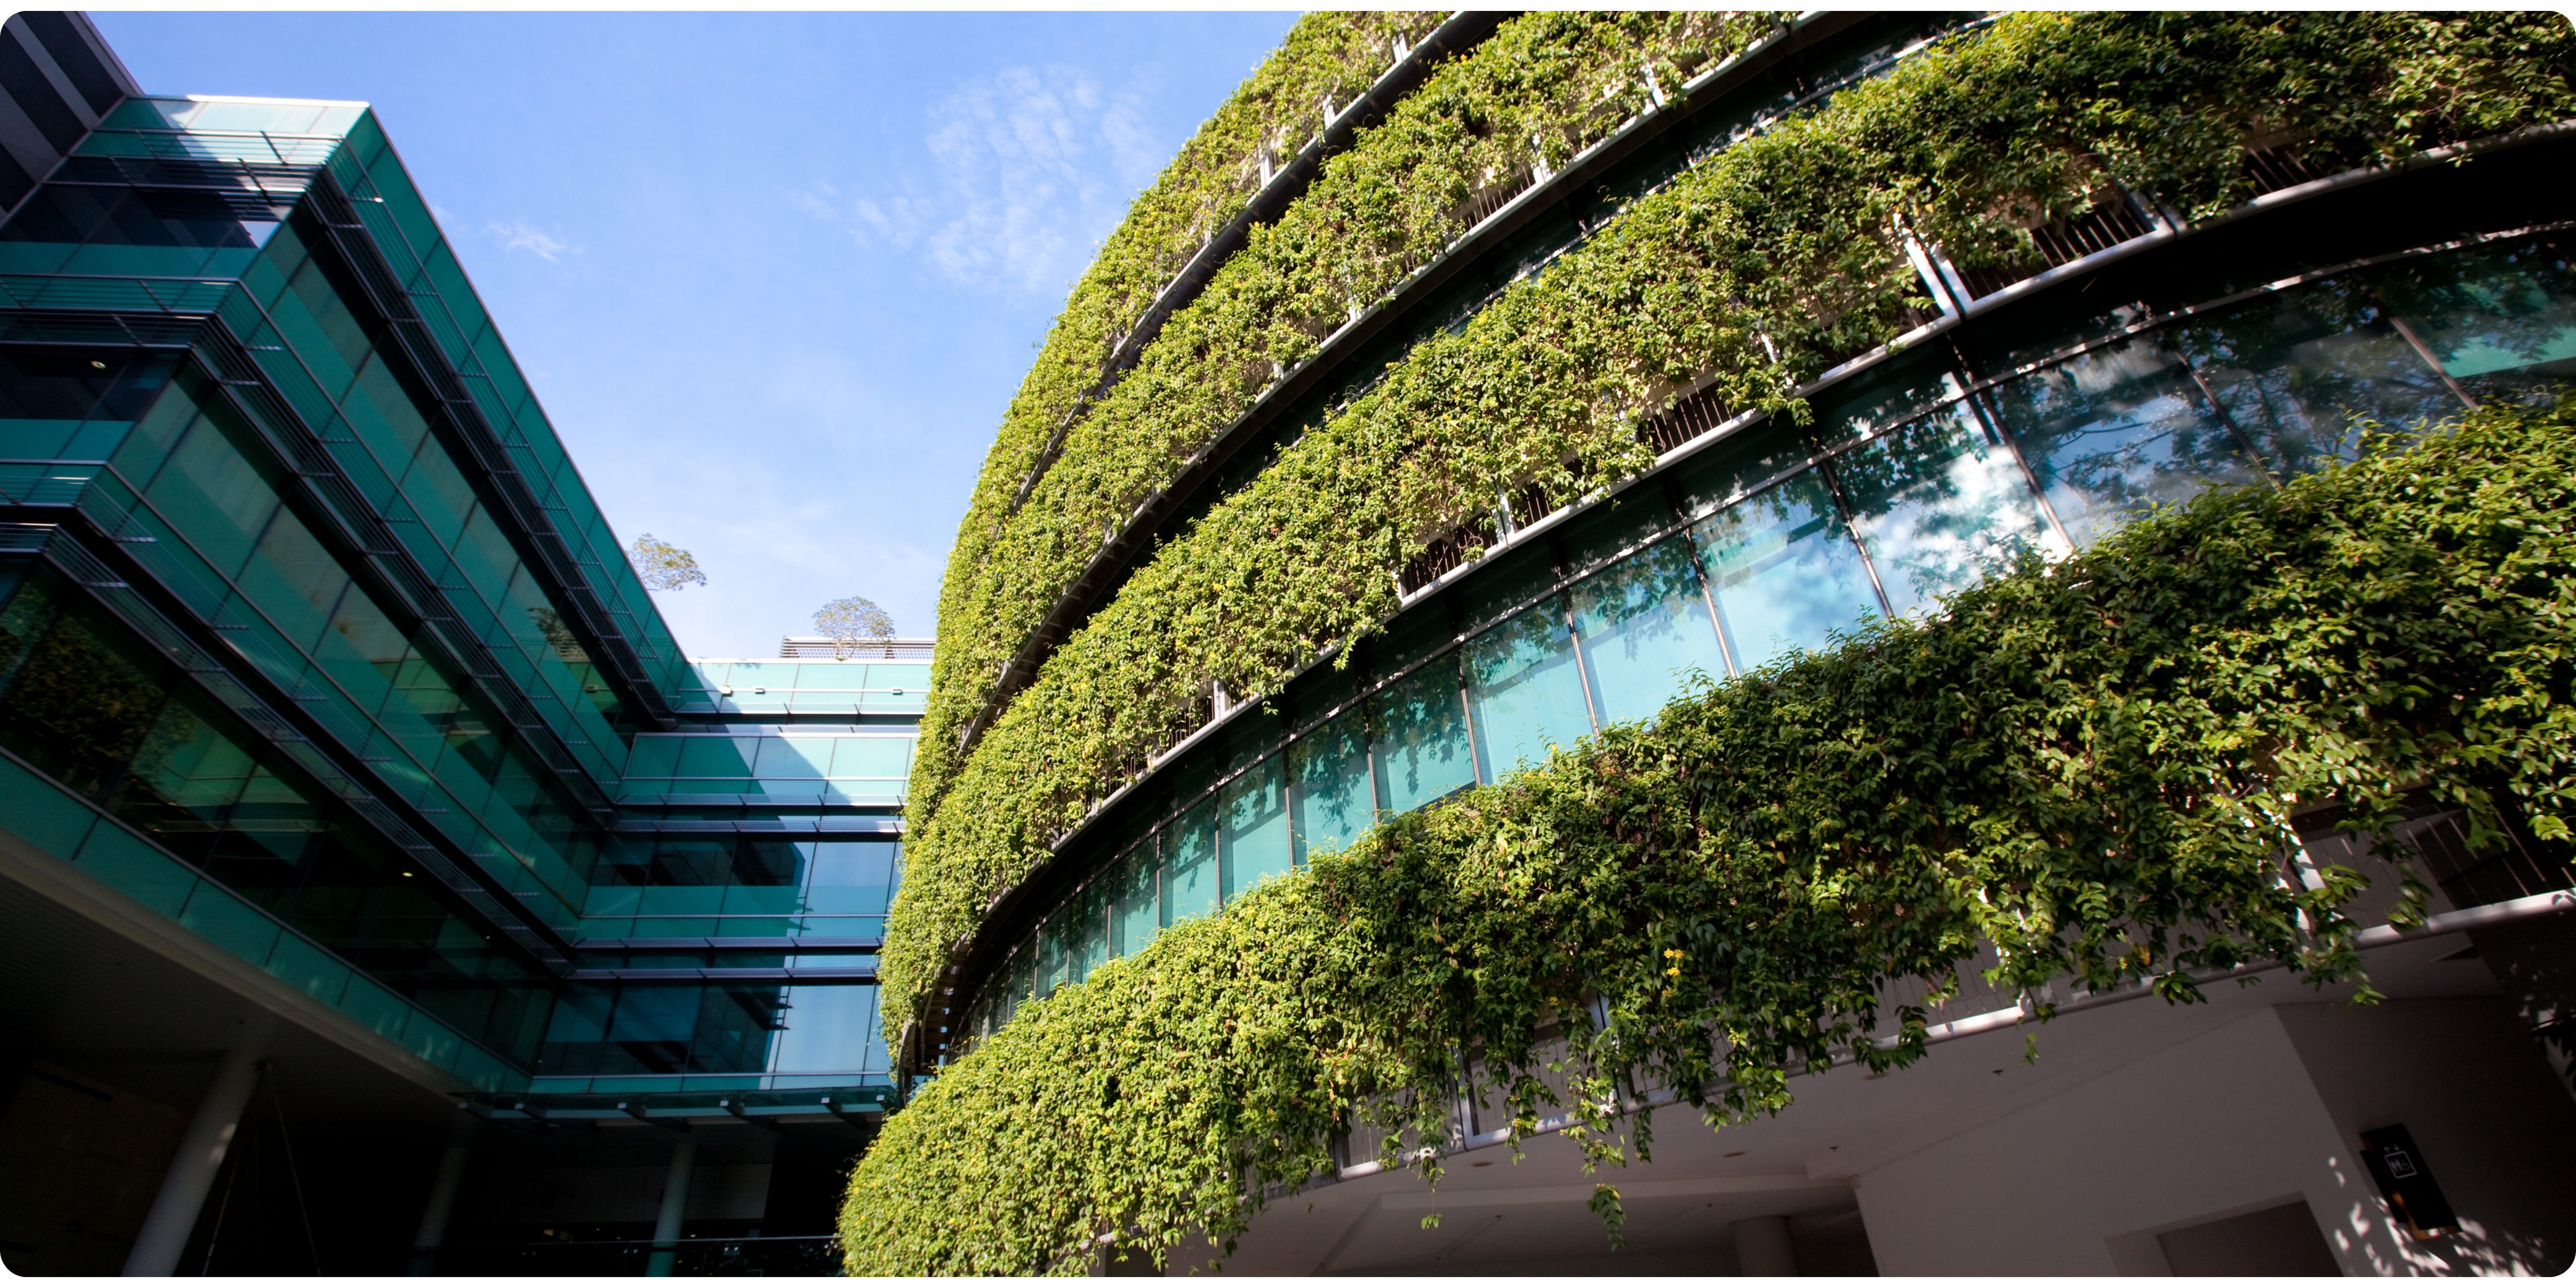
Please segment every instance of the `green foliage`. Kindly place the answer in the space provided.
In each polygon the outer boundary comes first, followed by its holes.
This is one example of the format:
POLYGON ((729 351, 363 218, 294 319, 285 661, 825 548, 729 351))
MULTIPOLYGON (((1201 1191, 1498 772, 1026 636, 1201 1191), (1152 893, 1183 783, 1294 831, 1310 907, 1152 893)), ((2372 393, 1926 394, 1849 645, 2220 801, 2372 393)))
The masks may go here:
MULTIPOLYGON (((1837 360, 1897 336, 1917 284, 1890 226, 1900 213, 1970 258, 2027 256, 2030 219, 2085 210, 2104 165, 2203 214, 2242 199, 2240 139, 2315 136, 2320 155, 2349 147, 2338 130, 2394 150, 2576 113, 2576 32, 2554 15, 2019 13, 1842 95, 1825 109, 1731 148, 1628 211, 1541 276, 1518 283, 1462 331, 1421 343, 1378 384, 1289 448, 1269 470, 1163 549, 1053 655, 963 764, 936 761, 961 704, 981 700, 976 677, 946 674, 914 773, 907 871, 880 963, 892 1038, 994 898, 1048 860, 1051 845, 1160 752, 1205 722, 1211 681, 1257 699, 1321 654, 1374 630, 1398 605, 1392 574, 1432 538, 1488 508, 1496 492, 1535 478, 1555 497, 1580 497, 1648 463, 1633 427, 1676 389, 1709 376, 1729 404, 1803 415, 1788 394, 1837 360)), ((943 602, 966 594, 953 575, 943 602)))
POLYGON ((1022 1010, 896 1115, 855 1172, 840 1226, 852 1273, 1086 1271, 1102 1235, 1156 1259, 1217 1255, 1275 1188, 1329 1169, 1328 1141, 1349 1129, 1356 1150, 1439 1177, 1420 1143, 1442 1138, 1463 1050, 1520 1135, 1562 1113, 1595 1168, 1646 1155, 1651 1120, 1605 1114, 1616 1095, 1673 1088, 1716 1126, 1789 1107, 1793 1074, 1848 1057, 1882 1070, 1924 1057, 1924 1006, 1944 1000, 1981 940, 2002 950, 1993 978, 2008 991, 2070 977, 2096 992, 2146 982, 2171 1002, 2196 1000, 2191 974, 2278 959, 2315 985, 2364 977, 2343 906, 2363 883, 2341 867, 2306 889, 2285 870, 2292 810, 2333 801, 2346 827, 2387 840, 2405 791, 2424 789, 2491 844, 2504 808, 2555 820, 2576 805, 2576 533, 2576 402, 2542 411, 2485 409, 2409 448, 2374 438, 2361 461, 2267 488, 2202 494, 2051 568, 2036 563, 1950 599, 1939 619, 1892 623, 1675 700, 1653 724, 1616 726, 1514 778, 1393 821, 1022 1010))
POLYGON ((889 640, 895 635, 895 627, 890 616, 870 599, 855 596, 829 602, 813 615, 814 626, 834 641, 836 660, 865 643, 889 640))
POLYGON ((1012 513, 987 518, 983 498, 1000 490, 989 467, 950 565, 943 592, 936 670, 908 801, 935 805, 955 767, 955 745, 1007 662, 1104 539, 1195 453, 1337 329, 1436 257, 1470 227, 1476 199, 1525 179, 1534 160, 1559 166, 1650 104, 1647 71, 1671 94, 1691 72, 1740 50, 1776 27, 1772 14, 1544 13, 1510 20, 1478 47, 1435 68, 1425 84, 1327 164, 1308 192, 1273 225, 1257 228, 1197 301, 1174 316, 1127 376, 1065 436, 1061 459, 1012 513))
MULTIPOLYGON (((1432 11, 1309 13, 1185 145, 1152 186, 1142 192, 1073 290, 1005 415, 952 550, 939 616, 944 622, 960 616, 959 588, 970 585, 1047 451, 1102 376, 1115 351, 1165 287, 1218 230, 1242 210, 1263 183, 1263 158, 1282 166, 1324 128, 1323 100, 1345 106, 1394 62, 1394 41, 1416 42, 1445 16, 1432 11)), ((944 644, 934 660, 934 690, 978 688, 944 644)), ((934 736, 921 744, 936 757, 934 736)))
POLYGON ((655 590, 683 590, 689 584, 705 585, 707 580, 689 551, 678 548, 645 532, 636 538, 628 555, 644 585, 655 590))

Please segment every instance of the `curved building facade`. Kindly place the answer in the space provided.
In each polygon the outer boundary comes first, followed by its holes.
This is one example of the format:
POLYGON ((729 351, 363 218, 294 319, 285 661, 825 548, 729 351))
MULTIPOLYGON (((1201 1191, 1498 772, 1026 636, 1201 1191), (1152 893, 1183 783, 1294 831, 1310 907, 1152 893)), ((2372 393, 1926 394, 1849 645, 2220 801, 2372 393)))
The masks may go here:
MULTIPOLYGON (((1287 1118, 1231 1118, 1236 1145, 1177 1145, 1133 1102, 1154 1077, 1134 1048, 1056 1040, 1026 1026, 1158 1026, 1173 1060, 1236 1061, 1255 1014, 1175 1012, 1240 1001, 1154 945, 1209 918, 1283 916, 1254 895, 1362 842, 1391 865, 1402 820, 1512 800, 1474 793, 1535 767, 1578 765, 1682 703, 1867 637, 1873 620, 1937 625, 1962 591, 2062 564, 2137 521, 2215 489, 2267 491, 2363 454, 2365 433, 2553 403, 2576 370, 2576 210, 2565 21, 2246 20, 1826 14, 1601 32, 1549 15, 1455 33, 1419 86, 1327 148, 1314 181, 1189 296, 1120 335, 1133 358, 1062 419, 1043 463, 997 444, 979 500, 945 593, 939 673, 912 782, 908 881, 888 927, 886 1035, 918 1090, 857 1176, 842 1227, 852 1265, 876 1269, 1226 1266, 1267 1273, 1473 1269, 1666 1272, 2433 1273, 2565 1266, 2576 1228, 2514 1195, 2552 1187, 2528 1141, 2576 1133, 2548 966, 2566 953, 2567 853, 2524 831, 2497 857, 2428 803, 2375 849, 2311 803, 2285 825, 2302 860, 2366 873, 2347 905, 2381 1009, 2365 1012, 2281 985, 2166 1008, 2149 991, 1996 985, 1991 941, 1962 947, 1958 990, 1922 1002, 1918 1068, 1798 1061, 1792 1106, 1716 1133, 1671 1127, 1605 1185, 1574 1085, 1511 1101, 1462 1038, 1445 1126, 1374 1142, 1351 1118, 1305 1145, 1243 1147, 1287 1118), (2438 47, 2455 90, 2491 78, 2537 88, 2507 115, 2390 135, 2408 59, 2438 47), (1229 334, 1287 335, 1256 368, 1200 371, 1222 397, 1115 392, 1225 355, 1229 334), (1387 172, 1433 138, 1478 153, 1472 182, 1425 197, 1387 172), (2355 77, 2335 110, 2236 61, 2263 41, 2290 67, 2339 67, 2355 77), (2037 107, 2010 90, 2120 67, 2132 76, 2093 108, 2037 107), (2447 1169, 2449 1226, 2388 1167, 2408 1147, 2447 1169), (1495 71, 1555 50, 1576 98, 1495 71), (1489 161, 1497 121, 1529 139, 1517 173, 1489 161), (1786 178, 1869 189, 1847 201, 1800 199, 1786 178), (2025 1020, 2047 1012, 2043 1061, 2024 1062, 2025 1020), (1624 1252, 1604 1243, 1603 1204, 1623 1208, 1624 1252), (1346 242, 1388 247, 1364 276, 1346 242), (2395 903, 2411 881, 2432 920, 2395 903), (1992 106, 1981 128, 1941 118, 1992 106)), ((1548 999, 1539 1046, 1615 1031, 1599 995, 1548 999)), ((1382 933, 1346 927, 1268 925, 1281 964, 1382 933)), ((1614 1089, 1615 1117, 1688 1093, 1614 1089)), ((1886 973, 1887 1014, 1925 992, 1886 973)), ((1211 1122, 1180 1092, 1161 1121, 1211 1122)), ((1264 948, 1242 947, 1231 971, 1264 975, 1264 948)))

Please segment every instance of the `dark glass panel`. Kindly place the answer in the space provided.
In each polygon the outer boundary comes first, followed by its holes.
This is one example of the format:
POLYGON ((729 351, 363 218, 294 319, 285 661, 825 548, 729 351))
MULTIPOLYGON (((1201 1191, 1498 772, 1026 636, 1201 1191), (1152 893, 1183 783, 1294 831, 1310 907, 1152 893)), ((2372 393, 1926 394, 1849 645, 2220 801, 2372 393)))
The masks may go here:
POLYGON ((108 205, 108 217, 90 229, 87 244, 165 247, 253 249, 257 244, 232 204, 220 195, 192 190, 130 188, 108 205))
POLYGON ((1808 460, 1813 450, 1804 432, 1785 414, 1756 422, 1678 464, 1668 476, 1686 514, 1693 517, 1705 516, 1808 460))
POLYGON ((2267 295, 2230 311, 2172 329, 2170 336, 2213 388, 2229 420, 2252 439, 2271 467, 2286 473, 2306 472, 2329 459, 2349 459, 2358 445, 2351 421, 2363 416, 2393 427, 2456 414, 2462 407, 2432 370, 2380 312, 2376 300, 2356 283, 2333 281, 2267 295))
POLYGON ((0 744, 73 790, 95 798, 104 797, 138 755, 158 755, 180 732, 159 719, 170 692, 162 663, 140 650, 122 629, 85 601, 62 591, 60 579, 49 571, 21 586, 0 622, 0 653, 23 655, 0 698, 0 744))
POLYGON ((2238 438, 2213 412, 2174 349, 2144 337, 2102 348, 1994 388, 1989 395, 2072 542, 2087 546, 2105 532, 2160 505, 2178 504, 2208 487, 2249 484, 2260 477, 2238 438))
MULTIPOLYGON (((1458 604, 1458 619, 1463 628, 1471 631, 1519 610, 1547 592, 1556 578, 1556 568, 1548 541, 1534 540, 1504 553, 1468 575, 1464 584, 1449 596, 1458 604)), ((1416 616, 1443 617, 1436 605, 1427 612, 1416 616)))
POLYGON ((2477 248, 2406 265, 2382 275, 2376 287, 2396 320, 2404 322, 2473 397, 2519 399, 2548 384, 2576 382, 2576 277, 2562 248, 2545 240, 2513 245, 2477 248))
POLYGON ((1812 400, 1812 440, 1828 451, 1916 418, 1935 405, 1953 401, 1963 392, 1944 345, 1894 355, 1858 375, 1838 383, 1812 400))
POLYGON ((96 351, 14 347, 0 350, 0 419, 79 420, 86 418, 133 420, 141 414, 166 385, 177 365, 176 355, 137 353, 126 349, 103 348, 96 351))

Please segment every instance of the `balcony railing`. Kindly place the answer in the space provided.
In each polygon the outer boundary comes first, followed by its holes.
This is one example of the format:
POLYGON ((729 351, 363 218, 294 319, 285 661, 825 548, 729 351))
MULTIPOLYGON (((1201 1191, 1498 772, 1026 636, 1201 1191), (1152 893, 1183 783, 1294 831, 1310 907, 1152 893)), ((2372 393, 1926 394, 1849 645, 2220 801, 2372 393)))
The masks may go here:
POLYGON ((787 636, 782 639, 780 658, 828 660, 903 660, 926 661, 931 658, 934 641, 926 638, 905 638, 851 641, 822 637, 787 636))

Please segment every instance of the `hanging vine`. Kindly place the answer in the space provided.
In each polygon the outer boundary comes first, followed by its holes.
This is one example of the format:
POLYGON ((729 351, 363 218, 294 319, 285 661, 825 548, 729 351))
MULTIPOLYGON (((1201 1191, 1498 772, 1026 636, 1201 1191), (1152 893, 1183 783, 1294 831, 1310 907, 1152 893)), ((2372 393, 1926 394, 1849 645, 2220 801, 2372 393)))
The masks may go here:
MULTIPOLYGON (((1824 109, 1734 146, 1628 210, 1542 276, 1516 284, 1458 334, 1433 337, 1147 563, 1049 661, 962 764, 933 764, 939 722, 926 722, 906 865, 880 966, 892 1039, 996 895, 1029 876, 1096 803, 1205 721, 1210 683, 1257 698, 1325 651, 1374 630, 1397 607, 1392 575, 1430 539, 1482 510, 1498 489, 1536 478, 1553 496, 1579 496, 1647 465, 1633 426, 1681 384, 1712 375, 1729 404, 1799 414, 1788 392, 1840 358, 1895 337, 1919 286, 1889 228, 1899 212, 1970 263, 2027 256, 2032 218, 2083 212, 2104 169, 2200 217, 2244 199, 2243 139, 2280 136, 2322 158, 2391 155, 2576 114, 2576 38, 2555 15, 2019 13, 1844 93, 1824 109)), ((982 692, 952 675, 932 706, 953 713, 982 692)))
MULTIPOLYGON (((2173 1003, 2197 999, 2193 974, 2279 960, 2310 985, 2366 980, 2344 906, 2364 882, 2340 867, 2305 887, 2284 866, 2292 810, 2332 800, 2345 827, 2387 843, 2407 792, 2425 791, 2491 843, 2507 809, 2561 840, 2576 788, 2576 533, 2576 401, 2538 410, 2489 408, 2415 442, 2372 437, 2360 461, 2269 488, 2214 492, 2134 524, 2054 568, 2035 562, 1951 599, 1940 619, 1889 623, 1674 700, 1652 724, 1616 726, 1509 780, 1394 820, 1021 1010, 893 1117, 853 1175, 840 1226, 851 1273, 1085 1273, 1107 1247, 1160 1264, 1221 1258, 1271 1191, 1330 1171, 1332 1141, 1436 1181, 1457 1079, 1471 1075, 1524 1135, 1544 1116, 1569 1114, 1587 1166, 1598 1172, 1646 1154, 1651 1116, 1610 1114, 1618 1094, 1668 1087, 1717 1126, 1789 1107, 1795 1074, 1847 1058, 1883 1070, 1924 1058, 1926 1018, 1981 942, 2001 949, 1993 979, 2008 992, 2068 978, 2096 992, 2145 984, 2173 1003)), ((1596 1205, 1616 1228, 1620 1206, 1606 1183, 1596 1205)), ((2423 915, 2415 890, 2395 917, 2423 915)))
MULTIPOLYGON (((1060 459, 1009 514, 971 505, 972 546, 962 538, 944 583, 936 672, 908 800, 933 804, 945 790, 961 729, 986 700, 998 672, 1111 530, 1282 373, 1314 353, 1323 339, 1467 231, 1480 194, 1525 179, 1533 162, 1559 165, 1679 85, 1687 74, 1775 30, 1780 14, 1544 14, 1511 19, 1477 47, 1436 67, 1428 81, 1326 164, 1316 182, 1276 223, 1256 229, 1195 303, 1176 314, 1114 390, 1069 429, 1060 459)), ((990 465, 980 489, 1001 490, 990 465)))

